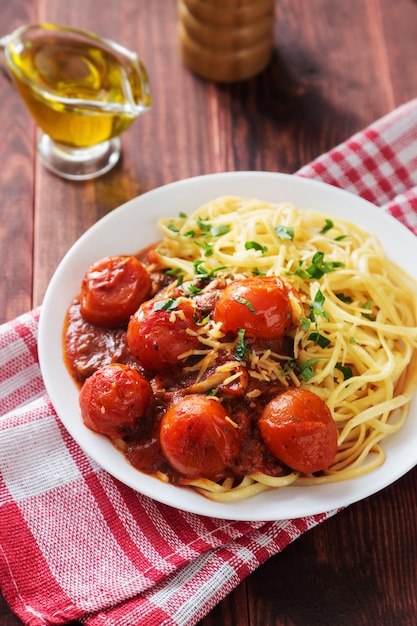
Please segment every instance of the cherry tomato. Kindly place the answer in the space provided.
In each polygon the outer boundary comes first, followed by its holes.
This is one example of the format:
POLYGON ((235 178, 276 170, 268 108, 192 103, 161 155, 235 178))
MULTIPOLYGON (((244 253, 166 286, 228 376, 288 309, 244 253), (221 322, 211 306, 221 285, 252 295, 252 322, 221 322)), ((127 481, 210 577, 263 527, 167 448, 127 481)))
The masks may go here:
POLYGON ((115 256, 102 259, 91 265, 85 274, 81 286, 81 314, 86 321, 98 326, 117 327, 125 324, 149 294, 151 286, 151 279, 145 267, 133 256, 115 256))
POLYGON ((178 356, 190 350, 194 350, 199 347, 199 339, 194 333, 199 330, 195 320, 195 311, 190 301, 184 299, 177 302, 173 310, 160 308, 164 306, 170 307, 169 300, 150 300, 143 303, 128 324, 127 341, 131 352, 145 369, 152 371, 159 371, 169 366, 178 364, 178 356))
POLYGON ((267 404, 258 423, 259 429, 267 447, 274 456, 292 469, 305 473, 312 473, 328 468, 332 463, 336 454, 338 434, 336 424, 327 406, 317 395, 310 391, 294 388, 277 396, 267 404))
POLYGON ((270 276, 268 277, 257 277, 233 281, 224 289, 215 305, 213 317, 216 322, 222 322, 222 331, 237 333, 239 328, 244 328, 247 337, 259 337, 267 340, 281 337, 287 333, 291 325, 292 310, 287 290, 279 277, 270 276))
POLYGON ((123 364, 114 363, 102 367, 86 380, 81 390, 79 398, 81 412, 81 416, 86 426, 95 431, 106 435, 113 439, 122 438, 131 433, 137 424, 138 420, 145 416, 153 396, 149 382, 136 371, 123 364))
POLYGON ((227 462, 231 460, 237 454, 239 446, 239 437, 236 427, 227 420, 227 412, 221 403, 217 400, 208 396, 194 394, 183 398, 169 407, 162 419, 160 431, 160 443, 164 455, 172 467, 182 475, 190 479, 202 477, 217 481, 224 476, 227 462))

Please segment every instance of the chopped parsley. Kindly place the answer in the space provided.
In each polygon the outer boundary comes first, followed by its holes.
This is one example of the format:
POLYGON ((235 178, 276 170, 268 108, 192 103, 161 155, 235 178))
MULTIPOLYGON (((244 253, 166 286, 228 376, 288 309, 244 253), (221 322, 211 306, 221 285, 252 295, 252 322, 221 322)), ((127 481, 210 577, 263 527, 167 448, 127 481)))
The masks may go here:
POLYGON ((162 300, 155 302, 153 307, 154 311, 158 311, 165 310, 171 311, 177 309, 181 301, 181 298, 168 298, 170 299, 162 300))
POLYGON ((219 271, 226 268, 226 266, 217 267, 211 270, 206 268, 203 264, 205 260, 199 259, 195 260, 193 264, 195 273, 197 278, 211 278, 219 271))
POLYGON ((301 328, 303 331, 307 331, 310 329, 311 325, 311 320, 307 318, 304 317, 300 319, 300 324, 301 328))
POLYGON ((238 340, 236 344, 235 351, 235 357, 237 361, 243 361, 250 353, 247 343, 245 339, 245 328, 239 328, 237 333, 238 337, 238 340))
POLYGON ((353 299, 349 296, 347 296, 342 292, 335 294, 338 299, 347 304, 352 303, 353 299))
POLYGON ((299 363, 299 375, 301 379, 305 382, 308 382, 314 375, 314 371, 313 364, 320 361, 321 360, 317 358, 313 358, 308 360, 301 363, 299 363))
POLYGON ((198 295, 200 292, 201 294, 202 289, 193 284, 190 284, 186 286, 186 290, 184 290, 184 295, 192 297, 198 295))
POLYGON ((219 224, 213 226, 207 218, 203 218, 199 216, 196 221, 199 232, 194 230, 186 231, 188 232, 184 234, 188 237, 199 237, 204 236, 206 237, 210 235, 213 237, 218 237, 227 233, 230 231, 230 224, 219 224))
POLYGON ((208 221, 207 222, 208 218, 204 218, 198 217, 197 219, 197 223, 198 227, 202 232, 206 232, 206 233, 210 232, 211 229, 211 225, 208 221))
POLYGON ((194 312, 193 319, 194 317, 194 321, 197 326, 202 326, 206 325, 209 321, 210 320, 210 316, 209 314, 204 317, 205 318, 200 319, 196 312, 194 312))
POLYGON ((310 317, 311 321, 316 321, 316 316, 320 316, 329 319, 328 313, 324 310, 323 306, 325 301, 325 297, 321 291, 322 290, 318 290, 313 301, 311 302, 310 307, 310 317))
POLYGON ((204 256, 209 257, 213 255, 213 243, 204 241, 200 243, 196 241, 195 244, 202 248, 204 256))
POLYGON ((312 341, 318 345, 323 349, 327 347, 331 342, 330 340, 318 332, 312 332, 308 337, 308 339, 312 341))
POLYGON ((302 267, 304 261, 300 260, 294 273, 304 279, 319 279, 326 273, 332 272, 339 268, 345 267, 344 263, 336 261, 324 261, 324 252, 318 251, 314 255, 309 266, 305 268, 302 267))
POLYGON ((178 276, 181 272, 182 270, 179 268, 169 268, 171 269, 167 269, 165 273, 170 276, 178 276))
POLYGON ((248 250, 252 249, 255 250, 263 252, 261 253, 265 255, 268 251, 268 247, 267 246, 263 246, 257 242, 255 241, 249 241, 245 242, 245 249, 248 250))
POLYGON ((234 300, 244 305, 249 309, 251 313, 256 314, 256 312, 254 308, 250 302, 246 299, 235 295, 234 300))
POLYGON ((280 225, 276 227, 275 228, 275 232, 279 239, 284 240, 293 240, 294 238, 294 227, 292 226, 288 226, 280 225))
POLYGON ((286 363, 284 368, 282 369, 281 376, 286 376, 288 375, 295 370, 298 364, 298 363, 297 359, 291 359, 286 363))
MULTIPOLYGON (((325 219, 325 224, 323 228, 318 233, 323 235, 325 234, 334 227, 334 222, 330 219, 325 219)), ((344 239, 349 236, 346 234, 341 234, 334 238, 334 241, 340 241, 344 239)))
POLYGON ((210 229, 210 233, 213 237, 217 237, 221 235, 227 234, 230 230, 230 225, 226 224, 220 224, 216 226, 214 226, 210 229))
POLYGON ((333 221, 329 219, 325 219, 325 224, 323 228, 319 231, 320 234, 324 234, 328 232, 334 225, 333 221))
POLYGON ((335 368, 341 371, 343 375, 344 380, 347 380, 353 376, 353 372, 351 367, 349 366, 343 366, 340 362, 336 363, 335 368))
MULTIPOLYGON (((362 311, 362 316, 367 319, 371 321, 375 321, 376 319, 376 317, 372 312, 368 314, 369 313, 363 313, 362 311)), ((372 311, 372 304, 370 300, 367 300, 362 306, 361 308, 367 310, 372 311)))
POLYGON ((181 269, 179 268, 173 268, 166 270, 166 274, 170 276, 178 278, 177 279, 177 286, 183 285, 182 284, 184 279, 184 275, 181 269))

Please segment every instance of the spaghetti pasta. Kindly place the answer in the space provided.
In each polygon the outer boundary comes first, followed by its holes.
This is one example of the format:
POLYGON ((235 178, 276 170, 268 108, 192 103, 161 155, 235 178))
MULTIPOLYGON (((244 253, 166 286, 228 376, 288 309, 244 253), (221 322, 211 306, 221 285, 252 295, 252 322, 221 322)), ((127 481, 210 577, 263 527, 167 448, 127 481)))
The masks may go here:
MULTIPOLYGON (((272 204, 259 200, 227 196, 212 200, 189 216, 161 219, 158 224, 163 237, 157 249, 160 264, 184 282, 195 280, 196 276, 232 278, 257 275, 278 276, 284 281, 291 296, 293 323, 291 331, 294 343, 294 357, 254 349, 245 357, 251 379, 279 381, 283 387, 298 386, 315 392, 329 407, 338 429, 338 447, 336 457, 331 467, 317 474, 304 475, 294 472, 284 477, 273 478, 259 472, 246 477, 238 487, 228 479, 221 484, 204 479, 182 481, 210 498, 225 501, 246 497, 263 489, 291 484, 319 484, 349 479, 371 471, 383 463, 385 457, 381 441, 401 428, 417 383, 417 283, 387 258, 379 241, 370 233, 347 221, 311 210, 301 211, 290 203, 272 204)), ((212 356, 224 336, 220 327, 211 321, 198 329, 202 356, 192 367, 199 371, 198 382, 212 362, 212 356)), ((230 358, 224 375, 240 377, 239 363, 230 358)), ((257 391, 252 388, 247 402, 256 402, 257 391)), ((231 356, 236 346, 229 347, 231 356)))

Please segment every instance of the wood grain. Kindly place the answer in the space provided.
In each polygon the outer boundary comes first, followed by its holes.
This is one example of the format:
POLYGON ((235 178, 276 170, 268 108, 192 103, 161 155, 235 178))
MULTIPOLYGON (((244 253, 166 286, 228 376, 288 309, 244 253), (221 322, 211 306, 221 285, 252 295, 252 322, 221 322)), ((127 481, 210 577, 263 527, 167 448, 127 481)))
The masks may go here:
MULTIPOLYGON (((31 309, 32 302, 33 269, 32 265, 34 200, 33 195, 34 184, 35 128, 17 94, 2 73, 0 79, 2 99, 1 108, 0 139, 0 263, 2 270, 2 279, 0 285, 0 321, 11 319, 18 313, 31 309)), ((10 2, 1 8, 1 26, 5 34, 12 31, 21 24, 34 19, 36 7, 32 1, 21 1, 12 6, 10 2)))
MULTIPOLYGON (((62 180, 48 173, 36 157, 36 139, 39 134, 11 85, 0 75, 2 101, 0 132, 0 259, 3 275, 0 285, 0 321, 6 321, 41 303, 50 277, 67 250, 93 223, 127 200, 156 187, 186 177, 227 170, 264 170, 293 172, 402 103, 417 96, 417 3, 413 0, 353 0, 336 3, 332 0, 277 0, 273 59, 264 73, 247 82, 220 86, 193 75, 182 63, 178 53, 176 0, 125 0, 121 2, 89 0, 16 0, 0 4, 1 31, 9 32, 23 23, 49 21, 88 29, 111 38, 137 51, 149 71, 154 102, 151 112, 138 120, 123 137, 123 158, 113 171, 97 180, 78 184, 62 180)), ((414 626, 417 622, 417 469, 380 493, 352 506, 305 535, 259 568, 200 622, 200 626, 375 626, 414 626)), ((0 626, 18 626, 20 622, 1 599, 0 626)))

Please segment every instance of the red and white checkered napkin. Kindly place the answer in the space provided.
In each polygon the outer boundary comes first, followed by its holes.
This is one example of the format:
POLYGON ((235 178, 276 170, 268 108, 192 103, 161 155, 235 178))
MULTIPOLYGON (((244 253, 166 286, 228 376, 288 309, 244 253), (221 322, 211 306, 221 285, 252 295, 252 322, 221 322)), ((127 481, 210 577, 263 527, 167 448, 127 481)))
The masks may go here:
MULTIPOLYGON (((298 536, 336 512, 330 511, 313 517, 276 522, 250 523, 207 518, 182 512, 156 502, 119 483, 84 455, 62 426, 45 392, 37 361, 36 339, 39 309, 0 327, 0 583, 2 592, 11 607, 25 623, 32 625, 61 624, 78 619, 89 626, 145 624, 149 626, 190 626, 196 623, 242 580, 269 557, 283 549, 298 536)), ((321 180, 361 195, 398 218, 417 234, 417 104, 417 99, 400 108, 301 170, 300 175, 321 180)))

